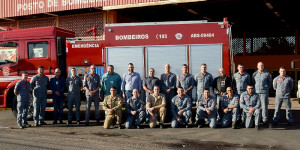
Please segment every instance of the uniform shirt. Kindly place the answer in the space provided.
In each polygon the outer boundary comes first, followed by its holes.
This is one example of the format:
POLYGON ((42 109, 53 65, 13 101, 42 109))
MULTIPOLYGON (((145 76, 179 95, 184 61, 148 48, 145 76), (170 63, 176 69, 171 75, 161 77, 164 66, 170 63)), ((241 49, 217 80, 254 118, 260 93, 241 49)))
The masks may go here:
POLYGON ((160 78, 161 82, 161 88, 163 93, 166 93, 167 88, 168 89, 175 90, 176 86, 176 75, 172 73, 171 73, 168 75, 164 73, 160 75, 162 76, 160 78))
POLYGON ((122 103, 123 99, 119 96, 117 96, 114 98, 110 95, 106 97, 105 98, 102 105, 103 105, 102 108, 103 106, 103 110, 107 111, 108 109, 112 109, 116 111, 117 110, 121 110, 122 108, 122 103))
POLYGON ((254 92, 253 92, 251 96, 249 95, 247 91, 245 92, 243 92, 240 97, 240 107, 247 111, 249 111, 250 107, 252 107, 256 109, 260 109, 261 106, 261 102, 258 94, 254 92))
POLYGON ((213 84, 213 78, 211 74, 207 72, 203 75, 200 71, 200 73, 197 73, 194 78, 195 80, 195 84, 197 87, 197 93, 203 93, 204 89, 206 88, 210 88, 213 84))
POLYGON ((146 108, 151 108, 155 106, 157 106, 162 104, 166 104, 166 100, 164 94, 158 93, 160 94, 156 97, 155 95, 154 97, 154 93, 152 94, 151 94, 147 97, 147 101, 146 108))
POLYGON ((127 100, 126 109, 127 113, 131 114, 131 111, 136 111, 137 113, 137 114, 142 111, 144 110, 144 100, 143 102, 139 96, 136 100, 134 97, 132 97, 127 100))
POLYGON ((289 98, 290 96, 290 91, 293 89, 294 85, 293 79, 289 76, 287 75, 284 77, 282 78, 280 75, 276 77, 273 81, 273 87, 275 91, 276 89, 276 97, 285 98, 289 98))
POLYGON ((39 74, 34 76, 33 76, 31 80, 31 87, 34 91, 32 92, 34 92, 34 96, 45 96, 43 97, 47 96, 47 89, 49 82, 49 78, 47 76, 43 75, 42 78, 39 74))
MULTIPOLYGON (((185 75, 181 74, 179 76, 178 74, 177 81, 177 87, 180 86, 182 86, 184 90, 188 90, 187 89, 194 86, 194 79, 192 75, 190 74, 185 75)), ((192 90, 191 90, 187 93, 190 97, 192 94, 192 90)))
MULTIPOLYGON (((155 86, 159 86, 160 88, 160 81, 157 77, 149 78, 151 77, 146 77, 143 82, 143 86, 146 86, 149 90, 153 91, 154 87, 155 86)), ((149 96, 150 92, 149 94, 146 90, 146 96, 149 96)))
POLYGON ((135 72, 134 73, 130 75, 131 74, 127 73, 123 74, 123 78, 121 86, 121 90, 123 91, 130 90, 132 91, 134 89, 138 89, 140 92, 141 88, 141 78, 139 73, 135 72))
MULTIPOLYGON (((232 98, 228 98, 230 97, 227 95, 223 96, 222 99, 221 103, 221 107, 226 108, 230 107, 234 105, 238 107, 239 107, 239 96, 234 94, 233 93, 232 98)), ((228 110, 230 111, 233 109, 228 110)))
POLYGON ((63 93, 65 89, 66 83, 65 84, 65 79, 62 77, 61 77, 57 79, 56 77, 52 77, 50 80, 50 89, 52 90, 52 94, 54 97, 58 97, 55 93, 55 92, 59 92, 61 95, 62 97, 63 95, 63 93))
POLYGON ((200 98, 197 102, 198 109, 203 110, 201 111, 206 111, 206 109, 208 109, 212 112, 215 112, 216 108, 215 110, 216 104, 216 99, 212 96, 211 96, 207 99, 206 100, 204 96, 200 98))
MULTIPOLYGON (((86 74, 84 78, 83 87, 87 87, 90 91, 92 91, 98 88, 99 86, 100 88, 100 76, 98 74, 94 74, 94 76, 93 76, 90 74, 86 74)), ((99 96, 99 92, 95 92, 94 96, 99 96)), ((90 95, 89 92, 86 92, 86 96, 89 96, 90 95)))
POLYGON ((177 95, 172 98, 171 111, 173 115, 173 117, 179 117, 178 112, 178 111, 182 110, 186 111, 191 110, 192 106, 191 100, 190 97, 184 94, 182 98, 181 98, 177 95))
POLYGON ((269 91, 269 87, 272 86, 272 80, 271 75, 266 71, 262 71, 264 72, 260 73, 257 71, 253 73, 253 81, 255 88, 255 92, 260 94, 264 93, 268 93, 269 91))
POLYGON ((235 73, 232 80, 233 88, 235 89, 235 93, 240 95, 241 93, 245 92, 248 84, 250 84, 250 76, 249 74, 245 72, 242 74, 241 75, 238 71, 237 73, 235 73))
POLYGON ((219 95, 220 95, 222 91, 224 93, 226 92, 226 88, 231 86, 231 79, 229 77, 225 76, 224 77, 218 76, 220 77, 215 78, 213 84, 213 86, 214 94, 219 95))
POLYGON ((28 81, 24 82, 25 81, 21 80, 17 82, 15 88, 14 87, 14 92, 18 92, 17 99, 19 101, 21 101, 24 97, 24 100, 29 100, 30 96, 30 83, 28 81))
POLYGON ((66 86, 68 89, 68 93, 71 94, 79 94, 81 89, 79 89, 83 86, 81 78, 77 76, 73 77, 75 78, 72 77, 68 77, 66 81, 66 86))
POLYGON ((101 93, 104 92, 104 95, 110 95, 110 88, 111 86, 115 86, 117 89, 117 94, 121 94, 121 85, 122 81, 120 76, 119 74, 114 72, 114 73, 110 75, 111 74, 106 73, 102 76, 100 84, 101 84, 101 88, 100 91, 101 93))

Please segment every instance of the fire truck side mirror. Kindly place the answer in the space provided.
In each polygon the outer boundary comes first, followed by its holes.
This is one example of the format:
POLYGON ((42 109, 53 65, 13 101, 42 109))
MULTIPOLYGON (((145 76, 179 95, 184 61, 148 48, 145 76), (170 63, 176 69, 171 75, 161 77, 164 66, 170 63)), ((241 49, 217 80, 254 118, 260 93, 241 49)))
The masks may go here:
POLYGON ((65 41, 64 37, 57 37, 57 56, 62 56, 64 53, 66 47, 65 46, 65 41))

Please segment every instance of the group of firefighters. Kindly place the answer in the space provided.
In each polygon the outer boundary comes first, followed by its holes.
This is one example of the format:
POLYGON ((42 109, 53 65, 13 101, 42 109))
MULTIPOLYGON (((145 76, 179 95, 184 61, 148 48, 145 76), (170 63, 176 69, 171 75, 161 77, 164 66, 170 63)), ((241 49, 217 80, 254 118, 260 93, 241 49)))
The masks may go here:
POLYGON ((43 66, 39 66, 37 70, 38 74, 32 77, 30 82, 27 81, 28 75, 27 71, 22 73, 22 79, 15 86, 14 92, 17 97, 17 111, 18 109, 17 122, 19 128, 30 127, 27 121, 27 114, 30 102, 30 91, 33 90, 33 104, 34 110, 33 117, 35 126, 45 125, 44 116, 47 103, 47 91, 48 85, 52 91, 54 111, 54 120, 52 124, 63 123, 63 112, 64 92, 66 87, 68 92, 68 120, 67 124, 72 124, 72 118, 73 114, 72 110, 74 104, 76 111, 76 124, 80 124, 80 110, 81 100, 80 95, 82 87, 85 90, 86 100, 85 125, 89 126, 90 110, 93 101, 94 102, 96 123, 100 125, 99 100, 103 99, 102 107, 105 113, 104 129, 111 128, 112 125, 116 125, 121 129, 122 117, 122 110, 123 102, 126 102, 126 117, 125 128, 141 128, 141 122, 149 123, 150 128, 154 128, 158 125, 163 129, 166 116, 171 115, 171 128, 184 127, 188 128, 192 122, 192 107, 195 103, 197 107, 195 121, 199 128, 203 127, 207 121, 210 128, 216 128, 218 121, 222 127, 227 127, 231 124, 234 129, 239 128, 238 122, 242 122, 246 128, 251 128, 254 120, 255 128, 260 129, 259 124, 261 116, 264 125, 269 124, 268 119, 268 108, 269 88, 273 87, 276 91, 275 111, 272 124, 277 126, 279 118, 279 113, 283 101, 286 108, 286 117, 289 125, 293 126, 293 120, 291 110, 290 92, 294 87, 293 79, 287 75, 284 67, 279 68, 280 75, 273 79, 273 83, 270 73, 264 70, 264 64, 260 61, 257 65, 258 70, 253 75, 251 84, 250 75, 244 71, 244 66, 240 63, 237 68, 238 72, 234 74, 232 78, 226 76, 223 68, 218 69, 220 76, 214 79, 211 74, 207 72, 207 64, 201 64, 201 71, 194 76, 188 73, 188 65, 182 64, 182 74, 177 76, 170 71, 170 64, 165 64, 165 73, 161 74, 160 79, 155 76, 155 69, 149 68, 149 76, 142 81, 139 73, 134 72, 134 64, 128 63, 128 73, 124 74, 122 79, 114 70, 114 65, 109 65, 105 74, 101 78, 96 72, 95 64, 90 66, 90 73, 85 75, 83 82, 80 77, 76 75, 76 68, 71 68, 71 76, 65 80, 61 75, 61 71, 59 68, 55 69, 55 76, 50 79, 44 75, 44 70, 43 66), (192 101, 192 90, 195 86, 197 93, 196 99, 192 101), (140 93, 143 89, 147 98, 143 98, 140 93), (211 90, 215 96, 212 96, 211 90))

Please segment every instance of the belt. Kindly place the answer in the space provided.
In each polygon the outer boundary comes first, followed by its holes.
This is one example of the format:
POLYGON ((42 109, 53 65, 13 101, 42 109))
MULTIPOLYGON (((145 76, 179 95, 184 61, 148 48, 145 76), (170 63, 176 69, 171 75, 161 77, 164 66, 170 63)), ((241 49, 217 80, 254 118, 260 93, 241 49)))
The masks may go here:
POLYGON ((126 90, 124 91, 132 93, 134 91, 132 90, 126 90))

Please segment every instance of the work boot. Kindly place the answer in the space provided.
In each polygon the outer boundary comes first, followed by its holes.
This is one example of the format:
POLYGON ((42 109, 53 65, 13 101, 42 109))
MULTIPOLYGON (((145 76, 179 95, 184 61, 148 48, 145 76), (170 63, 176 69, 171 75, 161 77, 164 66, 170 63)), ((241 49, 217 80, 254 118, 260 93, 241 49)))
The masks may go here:
POLYGON ((200 120, 196 123, 198 124, 198 128, 203 128, 205 124, 205 121, 204 120, 200 120))
POLYGON ((89 126, 89 122, 85 122, 85 126, 89 126))
POLYGON ((80 121, 76 121, 78 122, 75 124, 80 125, 80 121))
POLYGON ((122 129, 122 128, 121 124, 116 125, 118 126, 118 129, 122 129))
POLYGON ((294 126, 294 123, 292 122, 288 122, 289 127, 290 126, 294 126))
POLYGON ((38 122, 35 122, 35 125, 36 127, 40 125, 39 124, 38 122))
POLYGON ((164 128, 163 124, 160 124, 160 129, 163 129, 164 128))
POLYGON ((67 121, 68 126, 69 125, 72 124, 72 121, 67 121))
POLYGON ((263 121, 263 125, 265 126, 269 124, 268 123, 267 121, 263 121))
POLYGON ((22 125, 27 128, 27 127, 31 127, 31 124, 28 124, 28 122, 26 122, 22 125))
POLYGON ((260 126, 259 125, 255 125, 255 128, 256 130, 260 130, 260 126))
POLYGON ((236 127, 236 123, 234 122, 232 122, 232 129, 238 129, 236 127))
POLYGON ((138 129, 142 129, 140 125, 137 125, 136 129, 137 128, 138 129))
POLYGON ((58 123, 56 122, 58 121, 53 121, 52 125, 53 123, 53 125, 58 123))
POLYGON ((63 125, 63 121, 62 120, 59 121, 61 125, 62 123, 63 125))
POLYGON ((98 120, 100 119, 96 120, 97 125, 100 125, 100 120, 98 120))
POLYGON ((20 129, 23 129, 25 127, 23 126, 19 126, 20 129))
POLYGON ((272 124, 273 126, 277 126, 278 124, 278 122, 273 122, 272 124))
POLYGON ((40 122, 39 126, 40 125, 46 125, 48 124, 44 122, 40 122))

